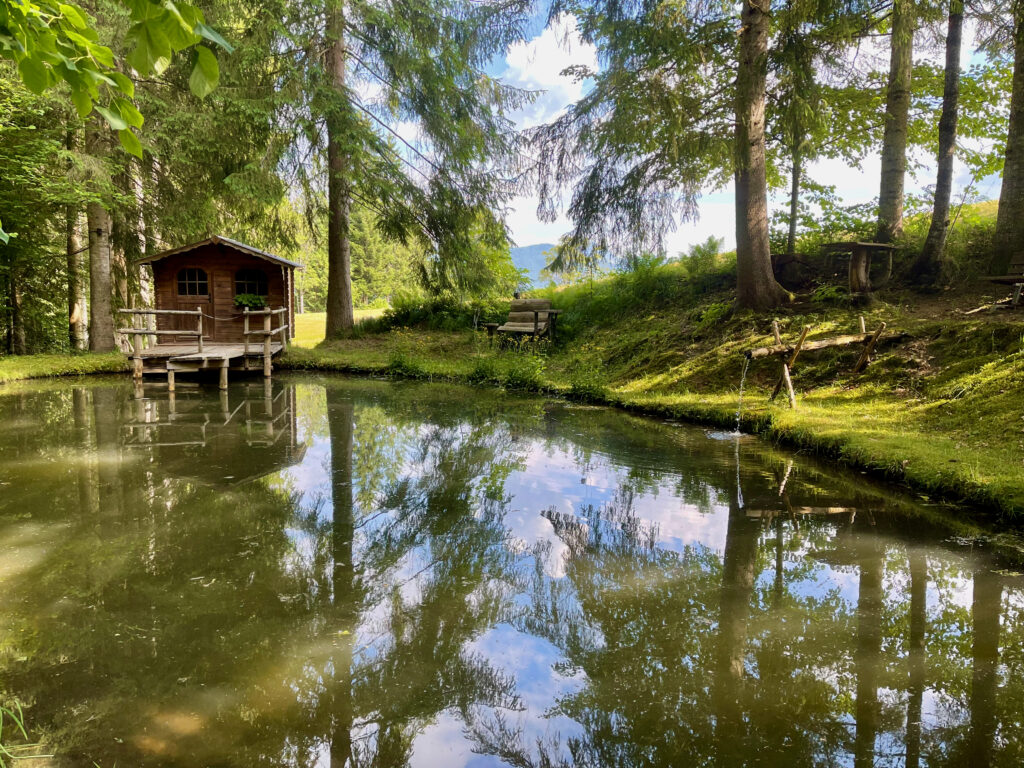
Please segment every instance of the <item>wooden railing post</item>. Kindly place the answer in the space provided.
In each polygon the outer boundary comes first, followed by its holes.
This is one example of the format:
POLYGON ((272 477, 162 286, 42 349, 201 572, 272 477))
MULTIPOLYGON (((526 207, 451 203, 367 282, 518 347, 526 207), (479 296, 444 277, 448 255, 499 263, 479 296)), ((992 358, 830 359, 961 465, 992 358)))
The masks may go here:
POLYGON ((263 351, 264 377, 269 378, 272 372, 271 355, 271 332, 272 317, 271 310, 267 309, 264 314, 264 340, 263 351))
POLYGON ((282 323, 280 336, 281 336, 282 351, 287 351, 288 343, 288 331, 290 327, 289 317, 286 306, 281 308, 283 311, 283 316, 286 321, 282 323))
POLYGON ((204 351, 203 344, 203 322, 202 307, 197 305, 197 313, 198 319, 197 328, 198 334, 197 338, 198 342, 197 346, 197 350, 200 354, 204 351))
MULTIPOLYGON (((136 383, 141 381, 143 373, 143 365, 141 355, 141 350, 143 337, 137 332, 132 334, 133 356, 133 377, 136 383)), ((138 314, 132 314, 132 329, 139 329, 139 318, 142 316, 138 314)))

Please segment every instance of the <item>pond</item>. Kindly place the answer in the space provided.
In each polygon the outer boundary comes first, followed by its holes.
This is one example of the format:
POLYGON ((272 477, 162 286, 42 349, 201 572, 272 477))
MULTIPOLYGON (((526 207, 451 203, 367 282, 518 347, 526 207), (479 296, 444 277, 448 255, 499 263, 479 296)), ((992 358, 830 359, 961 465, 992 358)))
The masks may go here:
POLYGON ((11 385, 0 392, 0 702, 21 701, 32 744, 18 753, 54 755, 21 764, 85 766, 647 766, 754 765, 1017 766, 1024 763, 1024 598, 1014 537, 989 534, 962 511, 951 512, 764 443, 600 408, 447 385, 284 375, 273 382, 236 382, 227 393, 182 385, 174 396, 155 384, 138 400, 124 379, 11 385))

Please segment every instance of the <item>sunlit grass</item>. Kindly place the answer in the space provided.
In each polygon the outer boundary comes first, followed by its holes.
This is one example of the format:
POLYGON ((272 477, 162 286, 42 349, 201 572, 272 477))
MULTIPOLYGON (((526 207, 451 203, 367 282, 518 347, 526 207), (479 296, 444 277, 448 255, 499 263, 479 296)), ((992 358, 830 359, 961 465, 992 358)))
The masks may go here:
MULTIPOLYGON (((761 359, 751 364, 744 399, 744 428, 911 485, 920 491, 1015 512, 1024 512, 1024 356, 1019 325, 994 320, 920 318, 901 306, 879 302, 868 310, 816 306, 780 314, 784 338, 792 338, 804 324, 812 325, 811 339, 858 331, 861 314, 870 328, 887 321, 890 332, 908 332, 908 340, 882 348, 864 375, 850 373, 860 351, 858 346, 803 354, 793 371, 799 408, 791 410, 784 394, 772 404, 767 399, 780 371, 777 359, 761 359)), ((627 305, 555 347, 543 344, 531 352, 491 348, 483 332, 447 332, 404 329, 342 340, 289 354, 285 366, 421 378, 462 380, 565 394, 725 427, 734 424, 743 350, 772 343, 769 320, 748 313, 701 325, 701 305, 640 311, 627 305)), ((711 295, 702 300, 710 307, 724 297, 711 295)))
POLYGON ((120 372, 128 369, 128 359, 118 351, 111 353, 84 353, 71 355, 61 354, 47 354, 0 357, 0 384, 24 379, 109 372, 120 372))
MULTIPOLYGON (((295 337, 292 342, 298 347, 312 348, 324 340, 326 324, 326 313, 311 313, 297 314, 295 320, 295 337)), ((385 310, 381 309, 358 309, 354 311, 354 315, 356 323, 381 316, 385 310)))

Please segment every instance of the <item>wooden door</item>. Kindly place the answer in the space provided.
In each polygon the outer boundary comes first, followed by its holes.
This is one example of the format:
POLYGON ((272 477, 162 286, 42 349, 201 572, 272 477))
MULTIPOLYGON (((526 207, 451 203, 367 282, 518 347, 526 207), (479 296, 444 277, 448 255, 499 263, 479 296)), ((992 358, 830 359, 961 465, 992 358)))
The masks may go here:
MULTIPOLYGON (((206 271, 198 268, 186 268, 179 271, 177 278, 177 293, 175 310, 194 312, 201 307, 203 314, 203 338, 209 340, 215 337, 216 329, 211 292, 213 288, 212 279, 206 271)), ((195 315, 174 315, 174 329, 193 331, 197 329, 197 319, 195 315)))

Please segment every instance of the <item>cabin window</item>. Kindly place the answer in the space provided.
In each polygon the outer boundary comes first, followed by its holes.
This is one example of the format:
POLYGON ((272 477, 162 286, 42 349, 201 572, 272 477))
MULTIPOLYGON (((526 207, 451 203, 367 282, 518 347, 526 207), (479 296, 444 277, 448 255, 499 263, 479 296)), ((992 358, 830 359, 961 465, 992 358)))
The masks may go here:
POLYGON ((255 269, 242 269, 237 272, 235 278, 235 295, 254 295, 264 297, 268 296, 268 280, 267 276, 263 271, 255 269))
POLYGON ((178 296, 205 296, 209 295, 208 279, 205 271, 197 268, 186 268, 179 271, 178 276, 178 296))

